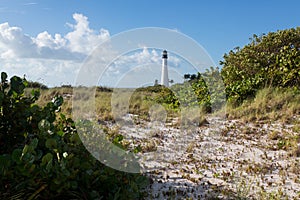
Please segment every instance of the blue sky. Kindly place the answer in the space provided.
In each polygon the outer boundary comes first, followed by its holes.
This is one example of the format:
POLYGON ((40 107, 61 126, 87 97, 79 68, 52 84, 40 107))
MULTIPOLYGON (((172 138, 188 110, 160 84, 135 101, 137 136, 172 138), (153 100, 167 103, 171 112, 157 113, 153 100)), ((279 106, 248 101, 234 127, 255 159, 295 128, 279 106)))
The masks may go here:
POLYGON ((185 34, 203 46, 217 66, 225 53, 237 46, 241 47, 248 43, 250 37, 254 34, 266 33, 277 30, 296 27, 300 25, 300 1, 260 1, 256 0, 250 1, 164 1, 153 0, 149 1, 144 0, 112 1, 87 1, 79 0, 75 1, 67 0, 56 1, 50 0, 23 0, 0 0, 0 22, 2 26, 0 36, 0 71, 4 70, 8 72, 10 76, 15 74, 20 75, 26 74, 30 79, 42 81, 47 85, 72 84, 79 66, 77 59, 83 59, 93 47, 96 42, 101 42, 121 32, 136 28, 149 27, 159 27, 173 29, 185 34), (79 21, 88 32, 89 40, 83 41, 78 37, 83 37, 87 34, 79 35, 79 21), (41 56, 33 55, 37 50, 41 56), (10 40, 13 35, 16 40, 10 40), (35 49, 30 53, 29 48, 35 49), (18 27, 16 31, 11 27, 18 27), (27 42, 30 48, 26 46, 27 42), (90 43, 86 42, 94 40, 90 43))

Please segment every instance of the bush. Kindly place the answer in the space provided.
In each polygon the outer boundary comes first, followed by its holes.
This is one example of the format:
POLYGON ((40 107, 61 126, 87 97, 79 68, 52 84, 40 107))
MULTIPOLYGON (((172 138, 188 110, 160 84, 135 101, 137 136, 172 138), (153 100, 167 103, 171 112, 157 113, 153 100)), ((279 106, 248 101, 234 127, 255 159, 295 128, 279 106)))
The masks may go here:
POLYGON ((183 85, 179 85, 174 88, 179 97, 181 103, 192 107, 195 106, 201 106, 204 112, 208 112, 215 111, 221 108, 225 103, 226 99, 225 94, 225 90, 219 68, 210 67, 210 69, 207 69, 205 72, 201 74, 198 71, 198 74, 185 74, 184 77, 186 81, 183 85), (187 88, 191 87, 191 90, 187 89, 187 88))
POLYGON ((293 29, 289 29, 270 33, 259 37, 255 35, 253 37, 251 43, 242 48, 238 47, 224 55, 224 59, 221 63, 223 66, 221 73, 226 87, 226 93, 229 100, 237 103, 241 103, 244 100, 250 97, 254 97, 257 90, 267 87, 278 87, 282 88, 295 87, 300 87, 300 27, 293 29))
POLYGON ((24 90, 27 85, 27 81, 16 76, 12 77, 8 83, 6 73, 1 72, 0 95, 0 199, 18 198, 35 199, 67 199, 71 198, 76 199, 137 199, 141 197, 140 189, 147 183, 147 179, 139 174, 129 174, 111 169, 96 160, 84 147, 77 133, 75 125, 72 119, 66 117, 59 112, 63 101, 62 97, 56 97, 43 108, 33 103, 39 98, 39 91, 33 90, 30 97, 24 96, 24 90))
POLYGON ((184 74, 185 83, 178 83, 173 85, 169 88, 159 85, 152 86, 139 88, 135 91, 138 93, 144 93, 146 98, 143 98, 149 102, 161 104, 165 107, 167 111, 179 111, 180 109, 200 107, 202 112, 207 113, 220 109, 224 105, 226 101, 225 90, 220 72, 218 68, 211 67, 203 73, 191 74, 184 74))
POLYGON ((29 81, 26 83, 28 83, 27 87, 32 88, 44 89, 48 89, 48 87, 47 86, 43 84, 38 82, 29 81))

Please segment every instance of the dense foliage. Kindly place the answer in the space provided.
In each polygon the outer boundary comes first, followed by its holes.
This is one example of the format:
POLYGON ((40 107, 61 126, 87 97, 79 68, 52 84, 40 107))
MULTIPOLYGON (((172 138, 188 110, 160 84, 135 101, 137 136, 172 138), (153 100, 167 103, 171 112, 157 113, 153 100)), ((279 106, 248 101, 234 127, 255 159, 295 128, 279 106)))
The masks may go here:
POLYGON ((221 73, 226 87, 226 93, 229 100, 238 103, 249 97, 253 97, 257 90, 266 87, 278 87, 282 88, 287 87, 292 87, 299 88, 300 84, 300 27, 293 29, 295 28, 275 32, 271 32, 266 35, 259 36, 255 35, 253 37, 251 43, 240 49, 238 47, 224 55, 224 59, 221 63, 223 66, 221 73))
POLYGON ((26 80, 16 76, 12 77, 8 83, 6 72, 1 72, 0 95, 0 199, 99 199, 136 199, 141 198, 142 193, 140 191, 141 187, 147 183, 146 178, 138 174, 129 174, 111 169, 96 160, 85 148, 82 144, 76 130, 74 122, 59 112, 63 101, 63 97, 56 97, 44 107, 37 106, 35 103, 39 96, 39 92, 35 90, 32 91, 32 95, 28 97, 24 95, 24 90, 28 84, 26 80))
MULTIPOLYGON (((197 97, 197 101, 196 102, 205 110, 203 111, 209 112, 214 111, 219 109, 224 105, 226 101, 225 90, 219 68, 210 67, 210 69, 206 69, 205 73, 191 74, 192 75, 186 74, 184 78, 188 80, 187 83, 190 84, 193 90, 196 97, 197 97)), ((183 97, 187 95, 179 95, 183 97)), ((186 98, 191 95, 188 95, 186 98)))

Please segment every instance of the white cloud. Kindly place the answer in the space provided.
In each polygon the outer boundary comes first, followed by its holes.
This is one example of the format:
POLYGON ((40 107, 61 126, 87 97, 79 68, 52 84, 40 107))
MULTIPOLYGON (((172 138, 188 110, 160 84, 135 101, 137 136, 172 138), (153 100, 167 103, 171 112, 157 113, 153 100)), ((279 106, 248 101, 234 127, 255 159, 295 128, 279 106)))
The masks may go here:
POLYGON ((46 32, 41 33, 35 38, 29 36, 23 33, 22 29, 18 27, 11 27, 8 23, 0 24, 0 56, 2 59, 11 58, 34 58, 51 59, 74 60, 82 59, 84 56, 78 53, 73 53, 68 50, 65 46, 65 40, 58 34, 55 35, 55 38, 52 38, 52 36, 46 32))
MULTIPOLYGON (((82 61, 86 58, 97 45, 110 38, 109 30, 100 29, 100 31, 96 31, 90 28, 89 25, 88 18, 81 14, 76 13, 72 16, 76 24, 68 24, 72 30, 64 36, 58 33, 53 36, 46 31, 40 33, 35 37, 27 35, 23 32, 22 28, 14 26, 10 26, 8 22, 0 24, 0 71, 4 71, 9 72, 10 76, 15 75, 23 76, 24 73, 32 80, 42 79, 51 86, 60 85, 61 82, 73 82, 81 65, 82 61)), ((107 56, 110 53, 106 53, 107 56)))
POLYGON ((0 24, 0 43, 2 51, 1 54, 1 58, 5 58, 8 56, 9 58, 16 57, 29 57, 33 56, 31 54, 33 50, 35 47, 32 40, 29 36, 23 34, 22 29, 18 27, 12 27, 7 23, 2 23, 4 24, 0 24))
MULTIPOLYGON (((129 68, 135 67, 140 65, 144 65, 153 64, 161 66, 161 61, 162 63, 161 56, 161 50, 153 49, 148 49, 147 47, 143 47, 143 50, 139 49, 134 52, 129 53, 125 55, 121 56, 116 60, 113 62, 114 68, 120 68, 126 66, 129 68)), ((172 54, 170 55, 169 53, 168 60, 168 65, 174 67, 176 67, 180 65, 181 61, 181 59, 172 54)))
POLYGON ((26 6, 37 5, 37 3, 35 2, 28 2, 30 3, 25 3, 22 5, 26 6))
POLYGON ((154 48, 150 53, 149 50, 148 51, 147 47, 144 47, 142 51, 140 50, 138 50, 135 52, 130 53, 122 56, 118 58, 115 62, 116 65, 131 64, 139 65, 143 64, 152 63, 156 63, 160 62, 160 57, 154 48))
MULTIPOLYGON (((35 36, 30 36, 24 33, 21 27, 10 26, 8 22, 0 24, 0 71, 6 71, 10 76, 15 75, 23 76, 25 73, 28 79, 35 81, 42 80, 46 84, 50 86, 55 86, 68 83, 73 84, 77 76, 77 74, 85 58, 93 52, 88 64, 92 65, 89 69, 93 73, 86 73, 89 75, 88 79, 96 81, 97 77, 93 78, 94 72, 99 71, 99 63, 108 63, 117 58, 113 64, 108 67, 104 75, 109 81, 113 82, 135 68, 145 65, 159 66, 156 68, 160 73, 161 57, 161 50, 154 49, 150 49, 143 47, 125 55, 118 57, 118 52, 111 47, 109 42, 93 51, 97 46, 105 41, 109 41, 110 37, 109 31, 105 29, 95 30, 90 28, 88 18, 81 14, 73 13, 74 24, 67 24, 72 30, 64 35, 57 33, 53 35, 46 31, 41 32, 35 36)), ((182 60, 171 54, 168 60, 170 66, 178 66, 182 60)), ((144 73, 145 77, 148 74, 144 73)))
POLYGON ((35 37, 31 37, 23 33, 22 29, 20 27, 16 27, 10 26, 7 22, 0 24, 0 54, 2 59, 9 58, 36 58, 51 59, 74 60, 81 60, 93 50, 97 45, 106 40, 109 39, 110 35, 108 30, 102 29, 98 32, 95 31, 89 28, 88 18, 82 15, 77 13, 72 16, 76 23, 74 24, 68 24, 73 30, 65 35, 64 37, 59 34, 55 34, 54 37, 46 31, 40 33, 35 37))
POLYGON ((76 21, 76 25, 68 24, 73 30, 72 32, 68 33, 65 37, 68 41, 69 42, 68 46, 71 51, 74 52, 86 53, 91 51, 95 48, 95 44, 99 44, 104 41, 108 39, 109 39, 110 35, 108 30, 102 29, 100 29, 99 33, 89 28, 89 24, 88 19, 87 17, 81 14, 76 13, 72 15, 75 21, 76 21))
POLYGON ((61 83, 65 84, 69 84, 73 83, 77 75, 79 69, 81 65, 75 61, 47 59, 35 59, 37 58, 24 59, 14 59, 13 60, 7 59, 6 62, 1 61, 0 71, 6 71, 10 77, 14 75, 22 76, 25 74, 28 80, 36 81, 40 81, 49 86, 57 86, 61 85, 61 83))
POLYGON ((37 35, 37 36, 34 40, 38 47, 48 47, 52 49, 57 49, 61 48, 65 46, 67 41, 66 40, 65 38, 61 38, 63 37, 59 34, 55 34, 54 38, 46 31, 45 31, 41 33, 37 35))

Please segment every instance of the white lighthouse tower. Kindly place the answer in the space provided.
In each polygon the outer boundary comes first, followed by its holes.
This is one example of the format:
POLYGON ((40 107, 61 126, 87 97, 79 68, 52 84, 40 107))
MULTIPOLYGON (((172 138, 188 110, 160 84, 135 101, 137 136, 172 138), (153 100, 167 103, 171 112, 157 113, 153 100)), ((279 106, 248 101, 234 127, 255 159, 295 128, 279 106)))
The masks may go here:
POLYGON ((167 52, 168 51, 164 50, 162 56, 162 65, 161 80, 161 85, 164 85, 165 87, 169 87, 168 69, 167 65, 167 61, 168 57, 167 52))

